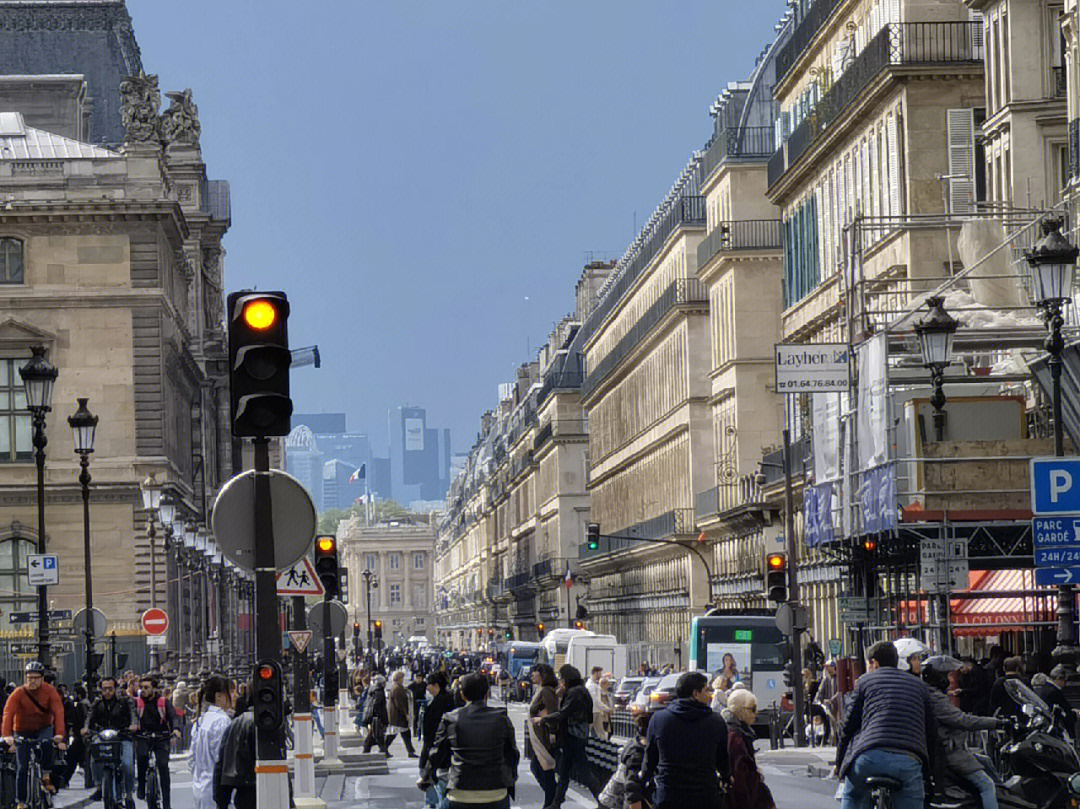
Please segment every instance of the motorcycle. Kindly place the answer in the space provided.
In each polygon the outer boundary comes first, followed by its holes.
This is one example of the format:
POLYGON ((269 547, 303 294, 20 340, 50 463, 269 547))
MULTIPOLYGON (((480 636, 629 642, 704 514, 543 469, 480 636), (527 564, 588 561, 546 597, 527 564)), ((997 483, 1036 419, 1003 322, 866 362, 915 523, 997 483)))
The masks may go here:
POLYGON ((1020 706, 1023 718, 1014 725, 1012 736, 999 750, 1005 785, 1009 792, 1021 795, 1026 801, 1043 809, 1074 809, 1080 806, 1080 757, 1060 718, 1055 715, 1045 701, 1020 680, 1008 679, 1004 686, 1008 696, 1020 706))

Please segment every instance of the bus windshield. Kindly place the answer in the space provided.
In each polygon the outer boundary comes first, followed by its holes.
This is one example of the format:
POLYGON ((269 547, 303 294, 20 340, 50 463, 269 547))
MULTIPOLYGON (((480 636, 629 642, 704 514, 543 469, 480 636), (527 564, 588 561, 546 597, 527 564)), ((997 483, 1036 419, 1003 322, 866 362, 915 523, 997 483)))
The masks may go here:
POLYGON ((772 619, 731 616, 712 616, 695 619, 695 632, 692 643, 691 656, 698 669, 717 674, 731 658, 739 673, 748 674, 759 671, 781 671, 785 663, 778 645, 784 638, 772 619))

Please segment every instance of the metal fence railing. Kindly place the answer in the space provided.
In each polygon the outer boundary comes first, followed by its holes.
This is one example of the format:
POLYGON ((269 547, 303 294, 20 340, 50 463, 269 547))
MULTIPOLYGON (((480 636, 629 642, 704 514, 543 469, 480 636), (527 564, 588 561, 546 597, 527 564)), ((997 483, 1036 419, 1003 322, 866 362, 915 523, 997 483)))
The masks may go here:
POLYGON ((756 250, 779 250, 782 246, 782 224, 780 220, 770 219, 720 221, 706 236, 698 246, 698 268, 702 267, 717 254, 723 251, 756 250))

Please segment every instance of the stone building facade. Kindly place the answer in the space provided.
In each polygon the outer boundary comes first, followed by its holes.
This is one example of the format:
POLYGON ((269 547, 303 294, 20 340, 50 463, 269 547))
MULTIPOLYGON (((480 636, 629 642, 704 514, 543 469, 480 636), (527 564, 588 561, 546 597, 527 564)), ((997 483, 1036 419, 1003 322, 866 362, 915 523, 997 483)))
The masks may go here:
POLYGON ((371 590, 371 620, 383 620, 383 640, 389 647, 403 645, 412 636, 423 636, 434 642, 435 632, 433 592, 434 552, 436 533, 434 522, 364 525, 362 517, 354 516, 339 524, 337 535, 342 564, 348 571, 349 593, 348 609, 351 620, 360 625, 362 632, 367 620, 364 571, 369 570, 377 575, 378 586, 371 590))
MULTIPOLYGON (((18 572, 30 543, 37 542, 35 475, 17 371, 37 343, 59 371, 48 423, 46 537, 48 549, 60 555, 60 583, 48 592, 53 608, 77 610, 84 604, 82 506, 66 416, 74 412, 76 397, 84 396, 100 419, 92 462, 91 521, 95 606, 104 610, 135 665, 145 665, 145 646, 138 620, 151 601, 170 608, 171 625, 165 669, 178 670, 181 639, 189 646, 185 669, 223 663, 225 651, 238 649, 246 615, 227 572, 181 549, 179 521, 166 549, 159 521, 153 547, 148 540, 139 483, 151 473, 163 483, 181 521, 205 525, 212 497, 231 470, 223 300, 223 237, 230 224, 228 183, 208 179, 199 144, 200 122, 190 92, 172 93, 164 110, 156 76, 144 76, 122 2, 4 3, 0 4, 0 67, 14 74, 0 78, 0 232, 5 264, 0 285, 0 348, 5 409, 0 447, 0 545, 0 559, 10 560, 0 590, 4 611, 27 605, 25 576, 18 572), (151 546, 158 592, 151 595, 151 546), (78 138, 123 145, 109 150, 78 138)), ((70 676, 81 669, 81 651, 58 659, 70 676)), ((0 655, 5 673, 19 664, 0 655)))

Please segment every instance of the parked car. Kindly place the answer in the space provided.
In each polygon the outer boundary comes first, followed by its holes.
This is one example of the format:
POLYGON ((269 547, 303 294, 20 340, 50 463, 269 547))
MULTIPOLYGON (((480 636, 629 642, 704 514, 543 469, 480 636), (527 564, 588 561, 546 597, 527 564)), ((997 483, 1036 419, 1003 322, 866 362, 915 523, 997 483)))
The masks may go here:
POLYGON ((675 692, 677 681, 683 672, 676 672, 663 676, 657 684, 651 691, 649 695, 649 710, 654 711, 659 710, 675 699, 675 692))
POLYGON ((626 708, 632 700, 646 678, 635 676, 627 676, 620 680, 613 693, 613 703, 615 708, 626 708))
POLYGON ((659 684, 663 678, 658 676, 645 677, 629 705, 639 710, 646 711, 652 710, 649 698, 652 691, 659 684))

